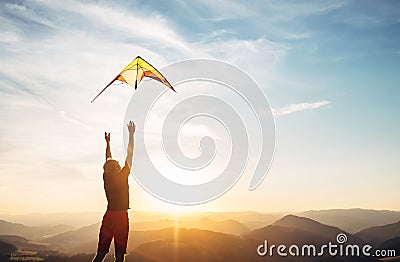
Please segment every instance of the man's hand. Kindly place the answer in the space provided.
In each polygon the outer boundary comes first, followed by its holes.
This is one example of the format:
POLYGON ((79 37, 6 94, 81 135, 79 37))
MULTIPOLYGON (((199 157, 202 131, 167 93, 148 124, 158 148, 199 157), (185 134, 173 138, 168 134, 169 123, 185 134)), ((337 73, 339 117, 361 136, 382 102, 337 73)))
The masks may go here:
POLYGON ((134 146, 134 139, 135 125, 133 121, 130 121, 127 125, 129 133, 129 139, 127 151, 126 163, 127 163, 129 167, 132 167, 132 162, 134 146))
POLYGON ((108 142, 110 142, 110 133, 105 132, 105 140, 108 142))
POLYGON ((128 130, 130 135, 133 135, 135 131, 136 126, 135 125, 133 121, 130 121, 128 125, 127 123, 128 130))
POLYGON ((106 160, 113 157, 111 155, 110 144, 110 133, 105 132, 106 148, 106 160))

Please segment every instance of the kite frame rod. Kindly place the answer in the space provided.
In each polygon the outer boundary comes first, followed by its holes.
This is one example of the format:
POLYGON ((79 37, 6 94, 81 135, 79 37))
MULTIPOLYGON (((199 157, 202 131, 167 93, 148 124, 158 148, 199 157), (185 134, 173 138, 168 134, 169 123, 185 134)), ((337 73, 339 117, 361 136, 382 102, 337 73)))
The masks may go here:
POLYGON ((119 76, 119 74, 106 86, 92 99, 91 103, 93 103, 95 100, 96 99, 112 84, 119 76))

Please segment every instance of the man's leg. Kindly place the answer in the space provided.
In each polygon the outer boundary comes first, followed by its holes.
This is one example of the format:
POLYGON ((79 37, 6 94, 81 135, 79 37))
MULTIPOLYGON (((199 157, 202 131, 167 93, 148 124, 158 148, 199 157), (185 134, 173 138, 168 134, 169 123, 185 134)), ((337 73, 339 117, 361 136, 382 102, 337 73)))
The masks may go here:
POLYGON ((109 248, 111 244, 112 238, 113 240, 113 235, 111 225, 112 227, 112 221, 111 221, 109 216, 106 211, 106 214, 104 215, 102 223, 99 234, 99 240, 98 244, 97 253, 94 259, 93 258, 93 262, 102 262, 104 258, 109 251, 109 248))
POLYGON ((95 257, 92 262, 102 262, 105 257, 107 253, 108 252, 98 251, 95 257))
POLYGON ((124 260, 124 256, 126 253, 127 245, 129 230, 129 224, 128 213, 126 212, 121 212, 118 217, 118 222, 114 224, 115 226, 114 236, 115 256, 115 261, 118 262, 123 262, 124 260))
POLYGON ((124 258, 125 254, 121 253, 116 253, 115 256, 115 262, 124 262, 124 258))

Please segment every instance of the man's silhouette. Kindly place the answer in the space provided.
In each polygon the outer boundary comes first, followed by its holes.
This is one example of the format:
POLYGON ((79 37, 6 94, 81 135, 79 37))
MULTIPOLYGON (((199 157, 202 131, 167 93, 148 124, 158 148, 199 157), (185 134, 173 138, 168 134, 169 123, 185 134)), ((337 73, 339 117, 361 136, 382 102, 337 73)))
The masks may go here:
POLYGON ((124 261, 124 256, 126 252, 129 229, 128 208, 129 210, 129 192, 128 177, 130 173, 130 168, 132 164, 133 151, 134 147, 134 139, 135 125, 131 120, 127 126, 129 131, 129 140, 127 152, 127 155, 124 166, 122 169, 117 161, 112 159, 110 147, 110 133, 105 133, 106 147, 106 161, 103 167, 104 171, 103 175, 104 187, 108 203, 107 210, 103 217, 102 224, 100 229, 97 253, 92 262, 101 262, 109 251, 110 246, 112 239, 114 239, 115 253, 115 261, 120 262, 124 261))

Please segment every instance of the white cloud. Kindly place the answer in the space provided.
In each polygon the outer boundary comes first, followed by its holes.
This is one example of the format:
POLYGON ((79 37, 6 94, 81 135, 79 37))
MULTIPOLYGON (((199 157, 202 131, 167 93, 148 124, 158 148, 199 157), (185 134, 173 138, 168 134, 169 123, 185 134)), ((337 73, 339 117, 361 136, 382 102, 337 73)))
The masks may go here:
POLYGON ((288 21, 300 17, 315 15, 319 15, 330 12, 334 10, 342 8, 346 2, 333 0, 333 1, 316 2, 306 1, 298 1, 289 3, 284 1, 272 1, 267 4, 268 8, 273 9, 270 11, 273 11, 270 20, 275 21, 288 21))
POLYGON ((331 104, 331 102, 326 100, 322 100, 324 101, 320 101, 311 103, 304 103, 290 104, 280 108, 272 110, 274 116, 280 116, 290 114, 301 111, 319 108, 326 105, 331 104))

